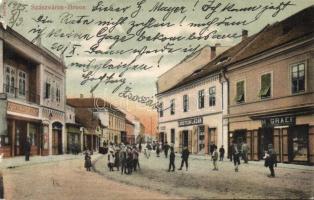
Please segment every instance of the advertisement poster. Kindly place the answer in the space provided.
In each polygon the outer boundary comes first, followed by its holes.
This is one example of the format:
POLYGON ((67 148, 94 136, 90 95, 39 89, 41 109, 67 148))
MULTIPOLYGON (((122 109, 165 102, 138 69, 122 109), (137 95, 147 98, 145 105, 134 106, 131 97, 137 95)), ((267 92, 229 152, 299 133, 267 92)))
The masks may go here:
POLYGON ((0 0, 0 199, 270 199, 314 199, 314 6, 311 0, 118 0, 0 0))

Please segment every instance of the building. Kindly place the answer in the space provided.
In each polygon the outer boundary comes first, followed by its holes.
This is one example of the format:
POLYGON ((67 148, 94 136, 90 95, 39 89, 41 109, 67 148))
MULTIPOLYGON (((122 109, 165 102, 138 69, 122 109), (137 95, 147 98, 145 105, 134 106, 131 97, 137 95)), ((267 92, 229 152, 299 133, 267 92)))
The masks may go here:
POLYGON ((81 124, 76 123, 75 118, 75 108, 68 105, 66 105, 66 124, 67 144, 67 151, 68 153, 72 153, 81 152, 83 149, 83 128, 81 124))
POLYGON ((250 42, 236 54, 231 57, 225 65, 225 71, 229 86, 229 112, 226 117, 229 121, 229 143, 233 140, 239 143, 246 141, 250 147, 249 158, 253 160, 258 160, 263 158, 264 150, 268 150, 268 144, 272 144, 278 154, 277 160, 281 162, 293 163, 310 164, 314 164, 314 44, 314 5, 282 21, 268 26, 258 33, 246 39, 250 42))
POLYGON ((208 68, 208 63, 219 55, 228 48, 216 44, 215 46, 203 48, 197 55, 177 65, 158 78, 157 85, 157 98, 160 106, 158 120, 158 133, 157 138, 162 143, 166 142, 174 144, 175 151, 180 152, 184 146, 187 146, 190 152, 200 154, 207 154, 209 151, 209 147, 212 143, 218 146, 227 145, 228 126, 223 127, 223 112, 227 107, 227 101, 223 99, 222 91, 224 80, 219 69, 213 68, 208 68), (223 109, 223 102, 225 105, 225 109, 223 109), (219 49, 218 53, 215 52, 219 49))
POLYGON ((6 112, 1 112, 0 119, 7 122, 1 125, 1 142, 0 153, 3 153, 5 157, 24 155, 24 145, 28 137, 31 142, 31 155, 61 154, 66 151, 65 116, 65 67, 62 60, 40 45, 40 40, 36 46, 8 26, 5 30, 1 25, 0 32, 0 94, 4 94, 0 100, 6 109, 6 112))
POLYGON ((125 123, 126 129, 126 138, 122 138, 121 142, 129 144, 135 144, 135 136, 134 132, 135 130, 135 126, 130 120, 126 119, 126 125, 125 123))

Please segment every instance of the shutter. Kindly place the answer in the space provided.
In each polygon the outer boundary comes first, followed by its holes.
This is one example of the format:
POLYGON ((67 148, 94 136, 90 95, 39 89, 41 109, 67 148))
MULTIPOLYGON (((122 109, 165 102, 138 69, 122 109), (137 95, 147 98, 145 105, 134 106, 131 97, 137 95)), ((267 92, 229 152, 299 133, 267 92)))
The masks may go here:
POLYGON ((253 130, 252 139, 253 140, 252 143, 253 147, 252 149, 253 153, 252 151, 253 155, 253 160, 259 160, 259 156, 258 151, 259 153, 258 148, 259 150, 258 145, 258 130, 253 130))
POLYGON ((253 150, 252 152, 252 145, 253 147, 252 142, 252 131, 247 131, 246 134, 246 142, 249 148, 248 153, 248 159, 251 160, 252 160, 253 156, 252 155, 253 150))
POLYGON ((209 129, 208 125, 204 125, 204 133, 205 137, 204 140, 205 148, 204 146, 205 150, 205 154, 208 154, 209 150, 209 132, 208 127, 209 129))
POLYGON ((191 141, 192 139, 191 143, 192 141, 192 151, 190 152, 194 153, 197 153, 198 151, 198 128, 197 126, 193 126, 192 132, 192 136, 191 141))
POLYGON ((282 130, 278 129, 274 129, 274 149, 277 154, 277 161, 280 162, 281 162, 281 159, 280 156, 281 158, 280 154, 281 156, 280 139, 280 131, 282 130))
POLYGON ((213 129, 214 143, 217 147, 217 129, 213 129))
POLYGON ((288 151, 288 130, 289 129, 285 128, 283 129, 282 130, 282 162, 289 162, 288 151))
POLYGON ((309 146, 308 144, 309 150, 309 162, 313 164, 314 162, 314 126, 310 126, 312 127, 309 127, 309 146))
POLYGON ((192 130, 189 130, 188 133, 188 148, 191 153, 192 151, 192 130))

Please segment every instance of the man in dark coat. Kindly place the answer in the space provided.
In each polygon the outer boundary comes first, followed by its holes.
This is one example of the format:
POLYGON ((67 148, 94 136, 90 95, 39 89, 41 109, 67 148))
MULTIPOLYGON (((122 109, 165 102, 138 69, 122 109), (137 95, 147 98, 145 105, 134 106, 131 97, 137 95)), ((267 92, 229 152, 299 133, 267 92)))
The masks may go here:
POLYGON ((182 157, 181 166, 178 170, 182 170, 182 168, 185 162, 186 168, 187 171, 188 169, 188 160, 190 152, 189 151, 187 147, 183 147, 185 148, 183 149, 181 159, 182 157))
POLYGON ((238 172, 240 163, 240 151, 238 146, 235 141, 233 141, 232 150, 232 154, 235 168, 235 172, 238 172))
POLYGON ((30 138, 27 138, 25 143, 24 147, 25 161, 29 161, 30 154, 31 148, 30 138))
POLYGON ((169 149, 170 147, 168 143, 169 142, 165 142, 164 149, 165 158, 167 158, 169 149))
POLYGON ((225 150, 223 146, 223 144, 219 150, 220 161, 223 161, 225 152, 225 150))
POLYGON ((268 176, 273 178, 275 177, 274 166, 275 165, 277 164, 277 155, 274 149, 273 148, 272 144, 269 144, 268 147, 268 158, 265 159, 268 159, 268 166, 270 170, 271 174, 268 176))
POLYGON ((172 166, 172 171, 175 171, 175 157, 174 148, 172 147, 170 147, 170 160, 168 172, 170 172, 172 166))

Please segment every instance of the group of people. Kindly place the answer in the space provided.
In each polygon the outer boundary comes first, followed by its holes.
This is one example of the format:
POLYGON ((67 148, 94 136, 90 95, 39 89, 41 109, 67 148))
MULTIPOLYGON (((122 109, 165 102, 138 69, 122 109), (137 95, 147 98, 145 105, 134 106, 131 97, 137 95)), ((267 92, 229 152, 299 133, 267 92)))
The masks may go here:
POLYGON ((108 159, 108 167, 110 171, 114 171, 114 167, 115 169, 116 167, 119 172, 121 167, 121 174, 132 174, 133 171, 137 171, 137 169, 140 169, 139 158, 139 149, 135 146, 137 145, 130 146, 132 145, 125 145, 122 143, 119 145, 115 145, 111 144, 109 148, 108 159))

